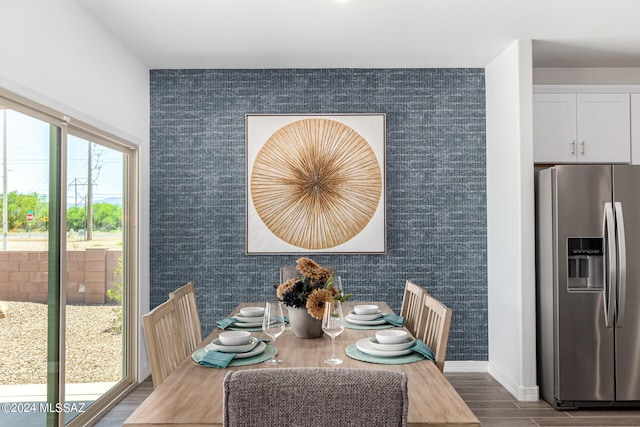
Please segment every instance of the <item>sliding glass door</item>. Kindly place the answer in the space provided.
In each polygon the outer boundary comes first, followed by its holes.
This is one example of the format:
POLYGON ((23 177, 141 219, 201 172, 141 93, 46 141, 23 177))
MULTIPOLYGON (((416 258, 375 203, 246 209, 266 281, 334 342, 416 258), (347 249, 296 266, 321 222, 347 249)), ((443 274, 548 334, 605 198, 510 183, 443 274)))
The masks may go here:
POLYGON ((43 426, 84 425, 100 414, 102 408, 135 383, 135 312, 134 295, 136 271, 135 202, 136 151, 125 144, 90 128, 72 124, 9 99, 0 97, 0 125, 3 169, 2 182, 3 245, 0 254, 0 400, 0 425, 43 426))

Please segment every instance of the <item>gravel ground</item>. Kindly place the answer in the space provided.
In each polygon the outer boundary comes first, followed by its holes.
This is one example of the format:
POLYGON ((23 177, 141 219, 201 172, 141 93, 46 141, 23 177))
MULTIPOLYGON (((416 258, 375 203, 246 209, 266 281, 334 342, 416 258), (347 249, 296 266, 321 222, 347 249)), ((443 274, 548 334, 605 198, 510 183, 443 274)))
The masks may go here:
MULTIPOLYGON (((83 306, 73 305, 67 307, 66 383, 110 382, 119 380, 122 376, 122 334, 111 332, 112 323, 115 316, 113 312, 114 306, 83 306)), ((47 346, 47 304, 17 302, 1 302, 7 309, 8 318, 0 318, 0 385, 21 384, 46 384, 47 346)))

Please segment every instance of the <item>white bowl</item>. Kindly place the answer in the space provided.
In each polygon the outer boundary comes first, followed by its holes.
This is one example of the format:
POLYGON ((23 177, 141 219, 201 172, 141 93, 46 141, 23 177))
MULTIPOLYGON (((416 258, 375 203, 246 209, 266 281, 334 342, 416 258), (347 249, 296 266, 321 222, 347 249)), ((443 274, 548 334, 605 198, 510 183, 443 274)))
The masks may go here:
POLYGON ((377 341, 382 344, 397 344, 406 342, 407 337, 408 335, 406 331, 397 329, 390 330, 383 330, 376 332, 375 336, 377 341))
POLYGON ((234 346, 226 345, 222 344, 219 338, 214 340, 206 347, 210 347, 214 350, 222 352, 231 353, 242 353, 250 351, 254 349, 258 345, 259 341, 256 337, 251 337, 249 343, 238 346, 234 346))
POLYGON ((228 331, 226 332, 222 332, 219 336, 220 341, 223 345, 234 346, 238 346, 250 343, 251 337, 251 333, 247 331, 228 331))
POLYGON ((264 315, 265 308, 263 307, 244 307, 246 308, 241 308, 240 311, 241 316, 246 317, 259 317, 264 315))
POLYGON ((385 351, 399 351, 404 350, 414 345, 416 340, 413 336, 408 336, 405 342, 398 344, 385 344, 379 343, 375 337, 370 337, 370 345, 375 349, 385 351))
POLYGON ((380 308, 376 305, 355 305, 353 311, 354 309, 355 314, 360 315, 369 315, 378 313, 379 309, 380 308))
POLYGON ((384 315, 380 312, 379 312, 375 314, 359 315, 354 312, 356 311, 350 310, 348 314, 350 317, 356 320, 369 321, 375 320, 380 318, 384 315))

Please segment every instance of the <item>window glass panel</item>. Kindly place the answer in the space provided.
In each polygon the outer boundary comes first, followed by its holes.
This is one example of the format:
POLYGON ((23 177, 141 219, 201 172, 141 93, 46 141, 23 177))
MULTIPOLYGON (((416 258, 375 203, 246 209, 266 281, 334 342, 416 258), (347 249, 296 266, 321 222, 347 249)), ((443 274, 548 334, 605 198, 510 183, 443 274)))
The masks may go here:
POLYGON ((122 152, 70 134, 67 139, 67 236, 66 339, 65 400, 70 406, 84 409, 126 377, 125 362, 125 343, 123 331, 123 298, 124 294, 123 265, 123 176, 126 157, 122 152))
POLYGON ((0 109, 0 153, 2 164, 0 193, 3 224, 2 245, 0 253, 0 402, 10 404, 15 411, 0 411, 0 425, 44 425, 46 421, 47 395, 48 295, 49 189, 49 160, 50 138, 54 135, 59 136, 61 130, 48 123, 10 109, 0 109))

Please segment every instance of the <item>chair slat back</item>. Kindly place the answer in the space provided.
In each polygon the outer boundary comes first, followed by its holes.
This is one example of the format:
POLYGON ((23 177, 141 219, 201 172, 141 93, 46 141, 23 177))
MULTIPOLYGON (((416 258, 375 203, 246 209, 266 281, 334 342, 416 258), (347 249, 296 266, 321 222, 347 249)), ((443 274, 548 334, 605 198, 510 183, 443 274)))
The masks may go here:
POLYGON ((147 314, 142 316, 144 330, 154 387, 156 387, 164 381, 177 367, 185 358, 186 356, 180 335, 178 317, 175 309, 173 300, 169 300, 164 303, 159 305, 147 314))
POLYGON ((169 294, 169 299, 174 300, 175 308, 178 318, 182 341, 185 353, 191 355, 202 341, 201 325, 197 305, 195 293, 195 288, 193 282, 188 282, 187 284, 169 294))
POLYGON ((422 305, 423 297, 427 294, 425 290, 411 281, 407 279, 405 286, 403 301, 400 314, 404 317, 405 326, 412 335, 416 336, 418 333, 420 317, 420 312, 422 305))
POLYGON ((442 372, 444 367, 452 314, 452 310, 430 295, 426 294, 423 299, 420 315, 420 327, 417 336, 421 339, 434 351, 435 357, 435 363, 442 372))

